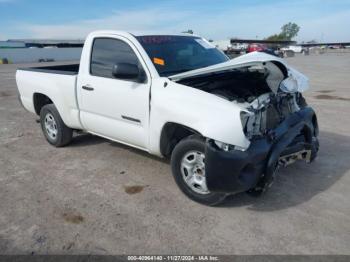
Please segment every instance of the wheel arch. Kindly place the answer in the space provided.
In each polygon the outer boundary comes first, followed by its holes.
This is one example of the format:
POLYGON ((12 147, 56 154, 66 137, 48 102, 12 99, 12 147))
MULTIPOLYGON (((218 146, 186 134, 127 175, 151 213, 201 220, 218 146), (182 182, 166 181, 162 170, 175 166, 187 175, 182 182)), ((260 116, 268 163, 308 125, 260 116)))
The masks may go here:
POLYGON ((40 93, 34 93, 33 96, 33 104, 35 111, 36 114, 39 115, 40 115, 40 112, 43 107, 48 104, 54 104, 51 98, 44 94, 40 93))
POLYGON ((192 135, 197 135, 203 137, 201 133, 194 129, 184 125, 178 123, 172 122, 169 122, 165 123, 162 129, 160 139, 160 153, 165 157, 170 157, 171 154, 176 145, 183 139, 192 135))
POLYGON ((79 118, 79 110, 74 108, 73 109, 68 105, 64 103, 65 101, 63 97, 62 96, 58 96, 56 97, 54 93, 49 95, 45 94, 41 92, 35 92, 32 97, 34 112, 35 113, 39 116, 40 116, 40 112, 43 107, 49 104, 53 104, 56 108, 66 126, 67 126, 74 129, 82 129, 82 127, 79 118))

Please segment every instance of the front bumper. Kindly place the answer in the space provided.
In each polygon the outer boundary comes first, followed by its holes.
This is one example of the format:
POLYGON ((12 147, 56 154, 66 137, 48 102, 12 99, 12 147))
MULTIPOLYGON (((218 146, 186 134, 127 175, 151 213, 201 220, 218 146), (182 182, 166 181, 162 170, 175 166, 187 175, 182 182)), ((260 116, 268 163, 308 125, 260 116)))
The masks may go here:
POLYGON ((259 185, 266 185, 272 180, 281 157, 295 153, 305 151, 310 152, 308 161, 313 161, 317 154, 319 145, 317 140, 318 132, 318 125, 316 115, 312 108, 307 107, 291 115, 287 118, 275 129, 270 131, 264 138, 260 138, 252 141, 250 147, 245 151, 231 150, 233 151, 224 151, 218 148, 212 140, 209 140, 206 145, 206 176, 208 189, 212 192, 229 193, 237 193, 246 191, 255 188, 259 185))

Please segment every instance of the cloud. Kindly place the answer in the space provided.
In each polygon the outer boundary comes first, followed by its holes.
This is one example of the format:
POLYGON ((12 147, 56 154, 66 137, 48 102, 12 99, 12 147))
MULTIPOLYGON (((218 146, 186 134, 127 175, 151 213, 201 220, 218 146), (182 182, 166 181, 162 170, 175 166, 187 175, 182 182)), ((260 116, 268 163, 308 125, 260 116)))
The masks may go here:
POLYGON ((301 0, 278 2, 268 2, 264 4, 239 5, 231 4, 229 8, 218 8, 212 11, 202 10, 200 3, 206 4, 200 1, 197 8, 183 11, 182 7, 186 6, 186 1, 178 0, 176 5, 164 4, 154 8, 139 10, 128 10, 113 12, 105 18, 86 20, 79 20, 70 23, 54 24, 19 24, 16 29, 27 37, 40 38, 84 38, 89 32, 97 30, 117 30, 136 31, 177 33, 189 29, 193 29, 195 33, 213 39, 223 39, 231 37, 250 38, 262 38, 279 32, 282 25, 290 21, 298 23, 302 29, 297 40, 309 40, 314 39, 328 41, 349 41, 347 33, 348 16, 350 18, 350 10, 328 12, 326 7, 334 2, 327 0, 301 0))

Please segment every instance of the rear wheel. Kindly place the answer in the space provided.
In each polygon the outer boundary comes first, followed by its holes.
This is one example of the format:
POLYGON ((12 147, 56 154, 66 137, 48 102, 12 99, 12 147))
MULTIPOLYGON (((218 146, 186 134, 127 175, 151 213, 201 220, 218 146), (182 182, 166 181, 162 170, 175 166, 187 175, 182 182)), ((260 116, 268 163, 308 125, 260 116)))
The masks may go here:
POLYGON ((44 106, 41 110, 40 115, 40 121, 43 132, 48 142, 52 145, 56 147, 62 147, 70 143, 72 139, 73 133, 72 129, 66 126, 60 116, 56 108, 53 104, 49 104, 44 106))
POLYGON ((225 198, 226 194, 210 192, 207 187, 205 169, 205 141, 197 136, 191 136, 179 142, 176 146, 172 154, 171 163, 173 175, 177 184, 184 194, 188 196, 191 199, 199 203, 212 206, 220 204, 225 198))

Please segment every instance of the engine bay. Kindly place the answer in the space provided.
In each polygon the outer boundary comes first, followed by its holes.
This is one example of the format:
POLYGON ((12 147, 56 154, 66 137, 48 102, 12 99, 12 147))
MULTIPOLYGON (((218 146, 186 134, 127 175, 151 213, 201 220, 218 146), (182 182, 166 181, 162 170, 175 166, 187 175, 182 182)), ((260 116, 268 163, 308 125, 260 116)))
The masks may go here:
POLYGON ((304 99, 300 93, 291 94, 287 93, 280 93, 276 94, 270 93, 262 95, 249 104, 245 103, 244 105, 247 111, 241 113, 241 119, 245 134, 250 139, 257 137, 265 136, 271 130, 275 128, 284 120, 289 116, 294 113, 305 107, 306 103, 304 99))
POLYGON ((216 95, 230 101, 235 101, 241 103, 247 102, 250 103, 254 101, 258 96, 271 92, 266 80, 268 73, 264 68, 253 68, 255 69, 247 67, 233 70, 219 73, 184 79, 179 81, 179 83, 202 90, 209 93, 216 95))
MULTIPOLYGON (((228 71, 180 80, 179 83, 210 93, 236 104, 245 109, 245 112, 242 112, 241 119, 245 134, 250 139, 257 137, 265 136, 270 130, 275 128, 289 115, 298 111, 307 105, 301 93, 297 92, 292 93, 284 92, 279 88, 274 93, 269 84, 271 80, 271 71, 267 68, 263 66, 252 66, 250 67, 244 67, 228 71)), ((276 77, 276 73, 272 78, 272 81, 278 81, 278 87, 285 77, 281 74, 276 77)))

